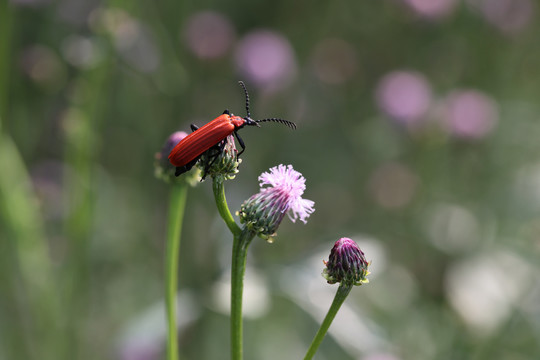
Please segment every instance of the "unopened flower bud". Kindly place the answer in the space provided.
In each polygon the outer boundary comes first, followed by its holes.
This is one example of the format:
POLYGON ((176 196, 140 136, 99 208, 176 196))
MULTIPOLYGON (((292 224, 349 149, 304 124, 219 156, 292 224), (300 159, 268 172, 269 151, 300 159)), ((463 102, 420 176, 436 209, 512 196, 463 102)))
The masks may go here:
POLYGON ((238 151, 235 144, 234 135, 230 135, 224 140, 225 142, 222 150, 215 147, 211 148, 202 155, 198 165, 202 172, 202 177, 203 179, 208 175, 214 177, 219 176, 227 180, 234 179, 238 171, 238 167, 242 160, 238 158, 238 151))
POLYGON ((180 181, 186 181, 193 184, 197 181, 198 173, 194 172, 192 175, 180 178, 175 176, 175 172, 176 168, 171 164, 168 158, 170 151, 188 134, 182 131, 177 131, 170 135, 163 146, 160 152, 155 154, 154 171, 156 177, 163 180, 168 183, 172 183, 180 181))
POLYGON ((340 283, 344 284, 359 285, 370 282, 366 277, 369 273, 368 268, 371 263, 367 261, 363 252, 354 241, 348 238, 340 238, 334 245, 329 256, 329 260, 325 263, 326 267, 323 271, 323 275, 329 284, 340 283))
POLYGON ((248 228, 256 232, 259 237, 271 241, 286 213, 288 214, 290 219, 294 222, 299 218, 302 222, 306 223, 307 219, 314 210, 314 202, 301 197, 305 189, 305 179, 302 174, 294 170, 291 165, 286 166, 280 165, 270 169, 270 172, 263 173, 259 178, 261 188, 259 193, 252 196, 242 204, 241 208, 238 214, 241 222, 248 228), (263 187, 266 185, 271 185, 268 187, 263 187))

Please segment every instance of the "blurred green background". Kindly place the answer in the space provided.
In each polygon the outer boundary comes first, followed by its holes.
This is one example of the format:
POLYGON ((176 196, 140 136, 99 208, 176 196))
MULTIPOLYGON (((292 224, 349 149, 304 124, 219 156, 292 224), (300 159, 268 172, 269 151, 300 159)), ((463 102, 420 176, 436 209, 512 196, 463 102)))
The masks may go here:
MULTIPOLYGON (((223 1, 184 2, 178 1, 2 0, 0 7, 0 359, 101 359, 148 360, 164 358, 164 243, 170 186, 154 178, 153 158, 171 133, 210 121, 227 109, 244 116, 244 96, 236 81, 244 79, 250 92, 253 118, 281 117, 298 123, 296 132, 272 123, 240 131, 247 146, 239 176, 225 184, 231 212, 258 189, 257 177, 274 165, 291 164, 308 179, 304 197, 315 201, 316 210, 306 225, 285 220, 273 245, 257 239, 249 251, 245 300, 245 359, 302 359, 337 287, 328 285, 320 274, 334 241, 343 236, 354 238, 373 262, 370 284, 354 289, 315 358, 320 359, 418 360, 427 359, 540 359, 540 75, 539 6, 535 0, 465 0, 223 1)), ((215 208, 209 180, 189 190, 182 244, 179 289, 179 338, 181 359, 227 359, 229 352, 228 321, 228 276, 232 239, 215 208)))

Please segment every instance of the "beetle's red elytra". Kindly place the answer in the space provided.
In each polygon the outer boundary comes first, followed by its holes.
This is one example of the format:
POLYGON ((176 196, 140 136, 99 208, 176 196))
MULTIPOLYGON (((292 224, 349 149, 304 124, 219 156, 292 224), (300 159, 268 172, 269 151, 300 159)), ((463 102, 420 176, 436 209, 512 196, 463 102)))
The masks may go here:
POLYGON ((239 83, 244 90, 246 101, 246 107, 247 117, 242 117, 233 115, 227 110, 220 116, 199 128, 192 124, 190 128, 194 131, 184 138, 173 148, 168 157, 171 164, 176 167, 175 175, 178 176, 191 169, 205 152, 216 146, 219 150, 223 150, 224 140, 231 134, 235 135, 242 149, 238 154, 238 156, 246 149, 243 141, 239 136, 237 131, 245 126, 255 126, 260 127, 259 123, 268 121, 281 123, 295 130, 296 125, 292 122, 278 118, 270 118, 258 120, 251 119, 249 108, 249 96, 244 83, 241 80, 239 83))

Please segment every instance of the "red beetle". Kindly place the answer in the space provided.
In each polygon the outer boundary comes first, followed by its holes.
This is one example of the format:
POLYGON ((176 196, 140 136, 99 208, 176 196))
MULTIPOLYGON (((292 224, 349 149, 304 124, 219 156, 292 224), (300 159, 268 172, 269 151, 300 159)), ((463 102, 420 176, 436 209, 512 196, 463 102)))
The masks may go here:
POLYGON ((270 118, 259 120, 255 120, 251 119, 249 107, 249 96, 244 82, 238 81, 244 90, 246 101, 246 108, 247 116, 243 118, 230 113, 227 109, 218 117, 200 128, 192 124, 190 128, 194 131, 184 138, 173 148, 168 157, 171 164, 176 167, 175 175, 178 176, 190 170, 200 158, 202 154, 214 147, 222 151, 227 136, 234 134, 236 137, 242 149, 238 154, 238 156, 242 154, 245 149, 245 144, 238 134, 237 131, 245 126, 255 126, 260 127, 259 123, 269 121, 282 123, 295 130, 296 125, 292 122, 278 118, 270 118))

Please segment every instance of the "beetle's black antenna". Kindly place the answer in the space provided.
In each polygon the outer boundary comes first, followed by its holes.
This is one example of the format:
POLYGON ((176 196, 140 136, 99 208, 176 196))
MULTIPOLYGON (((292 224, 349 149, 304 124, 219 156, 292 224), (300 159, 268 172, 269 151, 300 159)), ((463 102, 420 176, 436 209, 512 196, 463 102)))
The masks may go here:
POLYGON ((248 92, 246 87, 243 81, 239 81, 239 83, 243 89, 245 94, 246 102, 246 106, 247 118, 251 118, 249 106, 249 101, 250 101, 248 92))
POLYGON ((292 122, 279 118, 266 118, 268 119, 263 119, 255 121, 258 123, 261 122, 277 122, 285 125, 294 130, 295 128, 296 130, 296 124, 292 122))
MULTIPOLYGON (((269 118, 260 120, 253 121, 255 122, 249 125, 258 125, 259 122, 277 122, 285 125, 291 128, 292 129, 296 129, 296 124, 292 122, 283 119, 277 118, 269 118)), ((246 105, 247 119, 251 119, 250 109, 249 106, 249 101, 250 101, 248 92, 246 87, 243 81, 239 81, 239 83, 243 89, 245 94, 246 101, 246 105)))

